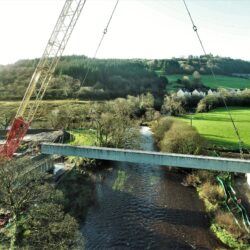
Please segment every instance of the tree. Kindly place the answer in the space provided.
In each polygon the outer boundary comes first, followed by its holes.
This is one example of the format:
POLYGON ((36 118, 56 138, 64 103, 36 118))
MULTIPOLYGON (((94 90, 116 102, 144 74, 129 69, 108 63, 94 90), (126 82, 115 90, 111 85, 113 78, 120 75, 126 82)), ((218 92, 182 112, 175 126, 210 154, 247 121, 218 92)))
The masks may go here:
POLYGON ((136 123, 133 118, 133 115, 135 111, 135 107, 131 101, 131 99, 128 100, 121 98, 116 99, 116 100, 105 103, 98 104, 96 103, 90 107, 88 116, 91 122, 89 125, 92 129, 94 128, 96 132, 96 142, 98 146, 102 146, 122 148, 132 148, 136 147, 138 143, 139 133, 138 127, 136 123))
POLYGON ((76 246, 78 243, 77 237, 78 229, 76 221, 68 215, 64 214, 61 204, 63 203, 63 196, 61 192, 55 191, 47 181, 47 175, 43 174, 36 166, 34 162, 26 158, 21 159, 0 161, 0 207, 10 214, 11 227, 9 231, 10 239, 5 248, 12 249, 19 249, 23 247, 26 249, 69 249, 74 241, 76 246))
POLYGON ((0 122, 1 127, 5 130, 7 129, 11 122, 14 116, 14 114, 12 113, 8 114, 3 115, 3 116, 0 122))
POLYGON ((73 122, 77 116, 74 112, 70 106, 66 106, 65 104, 65 106, 57 108, 51 111, 51 112, 47 117, 49 124, 53 129, 68 129, 71 127, 72 127, 73 122))
POLYGON ((81 239, 81 235, 79 231, 78 225, 75 219, 68 214, 65 214, 61 205, 50 203, 44 203, 32 208, 28 215, 26 219, 25 226, 25 231, 26 237, 24 237, 22 245, 25 249, 49 249, 53 250, 62 249, 80 249, 83 243, 81 239))
POLYGON ((183 122, 178 121, 174 121, 169 129, 165 132, 163 137, 159 144, 160 144, 161 151, 166 152, 174 153, 187 154, 198 155, 203 153, 204 151, 205 146, 205 142, 203 138, 199 135, 197 131, 192 127, 183 122))
POLYGON ((13 233, 11 239, 11 248, 13 249, 16 247, 19 230, 19 225, 18 223, 24 211, 36 203, 40 199, 40 195, 46 195, 43 188, 41 188, 38 184, 40 181, 41 174, 37 172, 37 170, 33 169, 33 165, 30 160, 24 159, 20 160, 4 161, 0 160, 0 205, 5 211, 9 211, 13 222, 13 233))
POLYGON ((201 76, 199 72, 198 71, 194 71, 192 77, 193 75, 193 80, 199 82, 201 80, 201 76))
POLYGON ((166 73, 171 74, 180 73, 180 66, 178 61, 173 59, 172 60, 168 60, 167 63, 166 67, 165 65, 166 73))
POLYGON ((164 99, 164 102, 162 108, 162 112, 165 113, 170 113, 170 115, 178 116, 179 115, 185 113, 184 104, 184 98, 178 97, 177 97, 176 93, 170 96, 166 96, 164 99))
POLYGON ((150 109, 154 107, 154 96, 150 93, 149 92, 145 95, 143 94, 140 96, 141 102, 140 106, 146 109, 150 108, 148 109, 150 109))

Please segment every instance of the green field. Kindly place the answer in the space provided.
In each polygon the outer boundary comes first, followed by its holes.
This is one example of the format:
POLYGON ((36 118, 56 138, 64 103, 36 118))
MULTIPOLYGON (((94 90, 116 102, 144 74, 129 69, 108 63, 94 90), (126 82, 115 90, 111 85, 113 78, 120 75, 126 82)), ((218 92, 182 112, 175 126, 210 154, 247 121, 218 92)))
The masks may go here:
MULTIPOLYGON (((245 79, 237 77, 233 77, 220 75, 216 75, 216 80, 217 78, 218 86, 215 82, 212 75, 202 75, 201 77, 201 81, 202 81, 204 85, 210 88, 221 88, 219 87, 226 88, 238 88, 242 89, 246 88, 250 88, 250 79, 245 79)), ((172 75, 165 75, 169 81, 169 90, 175 90, 181 88, 181 85, 178 85, 176 82, 177 79, 181 79, 185 75, 179 74, 174 74, 172 75)), ((192 79, 192 75, 189 75, 189 78, 192 79)), ((160 75, 160 72, 157 73, 160 75)))
POLYGON ((72 136, 73 134, 74 140, 69 143, 71 145, 91 146, 93 146, 95 145, 96 137, 96 132, 94 130, 90 129, 78 129, 73 130, 70 130, 68 131, 72 136))
MULTIPOLYGON (((193 126, 197 129, 200 134, 206 138, 210 142, 215 145, 224 147, 238 149, 238 141, 234 131, 233 126, 229 118, 227 111, 223 108, 219 108, 214 110, 207 113, 200 113, 192 115, 187 115, 181 119, 185 121, 190 123, 192 117, 193 117, 192 122, 193 126)), ((229 107, 233 118, 238 129, 241 137, 244 143, 245 147, 250 148, 250 108, 229 107)))

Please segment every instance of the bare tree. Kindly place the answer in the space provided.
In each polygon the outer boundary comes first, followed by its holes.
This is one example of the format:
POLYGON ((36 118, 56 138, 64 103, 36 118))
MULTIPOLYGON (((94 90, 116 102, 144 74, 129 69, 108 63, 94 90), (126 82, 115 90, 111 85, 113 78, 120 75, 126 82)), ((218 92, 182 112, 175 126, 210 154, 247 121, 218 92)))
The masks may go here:
POLYGON ((41 200, 41 197, 46 197, 46 191, 45 186, 40 185, 42 180, 42 175, 35 167, 33 162, 27 159, 10 160, 2 160, 1 158, 0 165, 0 207, 6 211, 10 214, 13 226, 13 232, 11 238, 11 249, 14 249, 16 247, 16 243, 19 230, 19 221, 22 214, 39 200, 41 200))
POLYGON ((8 161, 0 161, 0 207, 10 214, 11 218, 11 228, 10 239, 5 248, 12 249, 77 249, 82 244, 77 221, 68 214, 65 214, 63 210, 63 193, 55 190, 47 180, 48 175, 41 173, 34 161, 27 159, 19 159, 8 161))

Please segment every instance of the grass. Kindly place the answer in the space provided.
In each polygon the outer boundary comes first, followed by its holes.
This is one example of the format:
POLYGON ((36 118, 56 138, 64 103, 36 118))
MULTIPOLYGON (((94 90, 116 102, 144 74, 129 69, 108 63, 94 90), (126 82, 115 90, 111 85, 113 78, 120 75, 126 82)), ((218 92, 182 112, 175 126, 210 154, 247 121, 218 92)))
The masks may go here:
MULTIPOLYGON (((215 82, 212 75, 201 75, 201 80, 205 86, 216 89, 221 87, 224 88, 238 88, 242 89, 246 88, 250 88, 250 79, 246 79, 237 77, 226 76, 222 75, 216 75, 216 80, 217 78, 218 86, 215 82)), ((165 75, 169 81, 168 90, 177 90, 183 86, 177 83, 176 82, 177 79, 182 79, 182 78, 185 74, 175 74, 171 75, 165 75)), ((190 79, 192 79, 192 75, 188 75, 186 74, 190 79)), ((158 75, 162 75, 162 73, 158 71, 157 73, 158 75)))
POLYGON ((212 88, 224 87, 225 88, 238 88, 242 89, 246 88, 250 88, 250 80, 237 77, 233 77, 220 75, 217 75, 216 78, 219 85, 220 86, 217 86, 212 76, 210 75, 203 75, 201 79, 205 86, 212 88))
MULTIPOLYGON (((180 119, 190 123, 191 121, 191 117, 193 117, 192 122, 193 126, 197 129, 198 132, 210 142, 215 145, 228 148, 234 149, 238 149, 238 140, 236 136, 234 131, 233 126, 230 120, 227 112, 225 108, 218 108, 214 110, 207 113, 200 113, 192 115, 186 115, 180 119)), ((233 118, 238 129, 242 140, 243 140, 245 146, 249 148, 250 146, 250 109, 248 108, 233 107, 229 107, 233 118)))
POLYGON ((234 249, 248 250, 250 249, 250 245, 248 244, 241 243, 236 240, 233 235, 232 235, 224 229, 219 226, 218 224, 214 223, 213 223, 210 228, 213 233, 225 244, 231 248, 234 249))
POLYGON ((73 130, 67 131, 74 136, 74 140, 68 144, 72 145, 76 145, 89 146, 93 146, 95 145, 96 137, 96 132, 94 130, 90 129, 80 129, 76 130, 73 130))

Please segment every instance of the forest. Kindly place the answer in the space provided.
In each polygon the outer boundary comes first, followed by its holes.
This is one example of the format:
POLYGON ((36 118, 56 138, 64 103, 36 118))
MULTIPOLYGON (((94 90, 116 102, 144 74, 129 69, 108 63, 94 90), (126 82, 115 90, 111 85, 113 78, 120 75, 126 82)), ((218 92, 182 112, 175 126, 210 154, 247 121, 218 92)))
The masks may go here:
POLYGON ((202 74, 211 74, 211 70, 212 68, 215 74, 231 76, 235 74, 250 74, 250 62, 239 59, 234 59, 227 57, 212 56, 211 54, 207 56, 193 56, 191 55, 186 58, 177 58, 157 60, 152 60, 148 62, 149 68, 156 70, 160 70, 168 74, 190 74, 196 71, 200 72, 202 74))
MULTIPOLYGON (((45 95, 44 99, 68 99, 77 98, 83 100, 107 100, 119 97, 125 97, 128 95, 137 95, 144 94, 148 92, 152 93, 158 101, 159 105, 162 101, 164 96, 167 79, 163 77, 158 77, 155 72, 148 70, 144 61, 138 60, 100 59, 90 59, 84 56, 64 56, 61 60, 58 65, 51 83, 45 95), (88 73, 86 79, 85 78, 87 71, 88 73)), ((38 61, 37 60, 22 60, 12 65, 8 65, 0 68, 0 87, 1 95, 0 100, 20 100, 24 94, 26 88, 38 61)))

